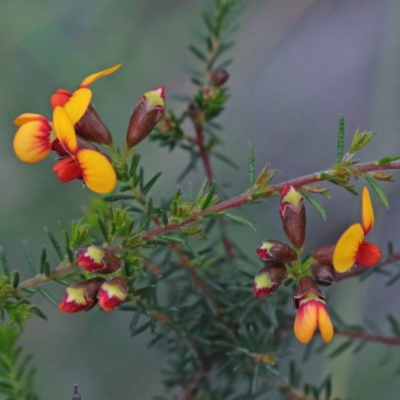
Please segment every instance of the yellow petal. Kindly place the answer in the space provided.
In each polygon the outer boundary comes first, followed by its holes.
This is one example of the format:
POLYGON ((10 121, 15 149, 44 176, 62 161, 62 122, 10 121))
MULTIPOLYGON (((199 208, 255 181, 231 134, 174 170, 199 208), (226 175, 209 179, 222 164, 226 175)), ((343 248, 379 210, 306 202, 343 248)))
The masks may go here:
POLYGON ((372 204, 370 196, 367 187, 363 187, 362 200, 362 224, 365 234, 365 235, 373 228, 374 224, 374 213, 372 204))
POLYGON ((53 115, 53 124, 55 132, 60 142, 68 152, 72 155, 76 153, 78 149, 77 144, 77 140, 75 131, 71 121, 66 111, 62 107, 57 106, 54 110, 53 115))
POLYGON ((321 335, 324 342, 327 343, 331 341, 333 337, 334 333, 334 329, 330 318, 324 301, 321 300, 318 309, 318 322, 321 335))
POLYGON ((35 121, 47 121, 47 119, 43 116, 38 114, 30 113, 24 113, 26 114, 22 114, 19 116, 14 120, 14 124, 18 126, 22 126, 24 124, 28 122, 35 121))
POLYGON ((75 91, 71 97, 64 106, 64 109, 67 113, 73 125, 75 125, 82 117, 86 111, 89 105, 91 100, 92 94, 91 90, 86 88, 82 88, 75 91))
POLYGON ((355 262, 357 252, 364 238, 364 231, 361 224, 357 223, 349 227, 342 235, 336 245, 333 255, 333 265, 336 270, 341 273, 345 272, 353 266, 355 262))
POLYGON ((22 125, 18 130, 14 138, 13 147, 18 158, 23 161, 29 163, 34 163, 43 160, 48 155, 51 150, 52 144, 52 137, 51 133, 52 129, 50 123, 46 120, 37 121, 33 120, 22 125))
POLYGON ((317 307, 318 301, 314 299, 301 303, 296 315, 294 327, 294 331, 297 338, 301 343, 306 344, 310 342, 313 336, 317 326, 318 311, 317 307))
POLYGON ((76 159, 82 171, 83 179, 88 188, 97 193, 101 193, 102 194, 107 193, 113 190, 116 184, 116 174, 109 160, 102 154, 96 151, 87 149, 82 149, 77 152, 76 159))
POLYGON ((97 73, 95 73, 87 77, 82 81, 78 87, 81 88, 86 87, 98 79, 102 77, 110 74, 117 70, 122 64, 117 64, 117 65, 97 73))

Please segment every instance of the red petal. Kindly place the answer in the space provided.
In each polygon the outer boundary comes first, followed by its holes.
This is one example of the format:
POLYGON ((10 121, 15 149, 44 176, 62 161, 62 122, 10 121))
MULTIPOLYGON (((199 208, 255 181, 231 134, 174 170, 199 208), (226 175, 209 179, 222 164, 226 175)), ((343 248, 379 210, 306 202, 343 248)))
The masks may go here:
POLYGON ((82 171, 78 165, 72 157, 66 157, 58 162, 53 168, 53 172, 56 172, 59 180, 64 183, 70 182, 75 179, 82 178, 82 171))
POLYGON ((72 93, 64 89, 58 89, 55 94, 54 93, 51 97, 51 105, 53 109, 57 106, 64 107, 64 106, 68 101, 72 95, 72 93))
POLYGON ((381 255, 381 250, 375 245, 369 242, 363 241, 360 246, 357 252, 356 257, 355 263, 362 266, 368 267, 372 267, 380 261, 381 255))

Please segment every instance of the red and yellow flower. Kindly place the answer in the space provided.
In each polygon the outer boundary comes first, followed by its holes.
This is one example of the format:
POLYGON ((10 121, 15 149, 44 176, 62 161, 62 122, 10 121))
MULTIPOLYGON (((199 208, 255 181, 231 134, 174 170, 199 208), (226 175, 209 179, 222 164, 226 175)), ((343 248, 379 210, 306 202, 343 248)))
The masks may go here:
POLYGON ((121 266, 121 261, 119 257, 115 255, 112 251, 93 245, 90 245, 85 247, 80 250, 78 255, 77 260, 78 265, 87 270, 91 272, 98 272, 104 274, 108 274, 116 272, 121 266))
POLYGON ((379 262, 381 255, 381 250, 375 245, 364 240, 364 239, 367 234, 374 226, 374 214, 371 200, 368 189, 364 186, 362 196, 362 223, 356 223, 349 227, 342 235, 336 245, 333 255, 333 265, 336 270, 341 273, 348 271, 354 264, 356 264, 367 267, 370 267, 379 262))
POLYGON ((297 310, 294 326, 294 331, 297 338, 301 343, 306 344, 310 342, 318 325, 323 341, 327 343, 332 340, 334 333, 332 322, 331 322, 323 296, 318 287, 312 278, 308 276, 305 276, 300 279, 295 292, 294 301, 295 307, 297 310))
POLYGON ((64 108, 57 106, 54 111, 53 116, 53 122, 54 130, 60 143, 68 155, 62 159, 53 167, 53 171, 57 173, 59 180, 63 182, 68 182, 77 178, 82 179, 88 188, 97 193, 107 193, 113 190, 116 184, 116 174, 110 162, 106 156, 94 150, 88 149, 79 149, 77 143, 77 137, 71 120, 67 112, 64 108))
POLYGON ((128 291, 127 278, 119 277, 115 277, 102 284, 98 293, 98 298, 100 306, 106 311, 110 312, 120 305, 126 301, 128 291))

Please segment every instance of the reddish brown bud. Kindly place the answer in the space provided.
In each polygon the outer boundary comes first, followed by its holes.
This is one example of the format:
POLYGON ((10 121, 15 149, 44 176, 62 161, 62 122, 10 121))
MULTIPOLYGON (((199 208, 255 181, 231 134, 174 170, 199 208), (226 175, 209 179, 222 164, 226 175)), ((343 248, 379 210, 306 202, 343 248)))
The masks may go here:
POLYGON ((302 298, 310 292, 312 292, 316 294, 319 298, 324 299, 324 297, 320 289, 317 285, 313 278, 310 276, 304 276, 299 279, 297 286, 295 290, 293 300, 294 298, 294 305, 296 309, 298 309, 299 303, 302 298))
POLYGON ((80 282, 76 284, 71 285, 67 288, 66 293, 63 299, 59 304, 59 309, 64 312, 71 313, 90 310, 97 302, 97 293, 100 287, 105 281, 105 279, 99 277, 80 282))
POLYGON ((82 118, 76 123, 75 128, 77 134, 83 138, 89 141, 101 144, 108 144, 112 143, 112 138, 111 134, 108 129, 102 121, 91 103, 88 107, 82 118))
POLYGON ((108 274, 116 272, 121 266, 121 260, 114 253, 109 250, 92 245, 90 245, 85 247, 80 250, 77 259, 78 265, 87 270, 92 272, 96 272, 104 274, 108 274))
POLYGON ((284 243, 279 241, 273 240, 263 241, 262 245, 257 248, 256 252, 260 259, 264 261, 271 261, 276 260, 285 263, 294 262, 297 258, 297 253, 291 248, 284 243))
POLYGON ((143 95, 134 110, 130 120, 126 137, 126 140, 128 147, 134 147, 148 136, 162 116, 164 112, 165 100, 165 89, 163 86, 157 87, 143 95))
POLYGON ((328 245, 322 247, 313 252, 313 257, 318 263, 323 264, 333 265, 333 255, 335 247, 335 245, 328 245))
POLYGON ((121 277, 116 277, 104 283, 103 284, 98 293, 98 298, 100 306, 106 311, 112 311, 126 300, 128 291, 128 287, 127 285, 128 279, 121 277))
POLYGON ((322 286, 329 286, 335 282, 336 278, 337 275, 335 270, 332 265, 324 264, 319 264, 321 265, 316 265, 311 268, 311 274, 314 279, 316 283, 322 286))
POLYGON ((281 283, 285 277, 286 271, 286 265, 279 263, 275 263, 261 269, 259 273, 255 276, 253 286, 253 290, 254 296, 259 297, 263 297, 268 295, 274 292, 278 287, 281 283))
POLYGON ((282 194, 280 209, 281 216, 285 233, 293 245, 297 248, 302 248, 305 239, 306 217, 304 202, 304 198, 293 186, 285 185, 282 194))
POLYGON ((220 87, 225 84, 228 80, 229 78, 229 74, 225 69, 219 68, 212 71, 210 77, 210 83, 216 87, 220 87))

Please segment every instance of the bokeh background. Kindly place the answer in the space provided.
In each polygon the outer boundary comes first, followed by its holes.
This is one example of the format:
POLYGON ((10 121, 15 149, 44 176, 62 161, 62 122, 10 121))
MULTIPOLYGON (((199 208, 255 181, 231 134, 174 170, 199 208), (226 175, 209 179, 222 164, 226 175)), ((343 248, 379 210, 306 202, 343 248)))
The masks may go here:
MULTIPOLYGON (((345 116, 348 138, 360 126, 380 133, 361 155, 365 161, 400 153, 400 3, 396 0, 268 0, 248 0, 241 18, 230 82, 231 102, 219 122, 224 124, 225 152, 244 168, 236 174, 229 193, 240 193, 247 186, 246 165, 248 141, 254 145, 257 169, 268 163, 280 170, 279 181, 327 168, 335 162, 337 125, 340 113, 345 116)), ((24 259, 22 241, 27 240, 37 260, 46 237, 43 226, 57 232, 57 222, 81 217, 82 208, 93 195, 78 182, 61 185, 51 171, 53 163, 50 159, 36 165, 23 164, 12 154, 13 118, 26 111, 51 116, 49 98, 56 88, 73 89, 86 76, 120 62, 124 65, 118 72, 93 84, 95 106, 119 143, 123 140, 130 115, 141 94, 158 85, 166 85, 168 107, 182 107, 171 98, 171 94, 192 94, 194 90, 183 68, 197 63, 187 49, 188 43, 201 28, 200 13, 211 1, 179 0, 116 1, 108 0, 71 0, 67 2, 44 0, 0 0, 0 125, 2 141, 0 147, 0 241, 12 264, 26 279, 29 275, 24 259)), ((38 369, 37 386, 41 399, 71 399, 72 383, 79 383, 85 400, 130 399, 145 400, 163 392, 158 371, 164 360, 161 352, 146 349, 148 336, 128 337, 129 316, 123 313, 92 312, 85 315, 64 315, 38 295, 35 301, 48 315, 48 322, 36 319, 28 322, 23 340, 27 352, 34 352, 38 369)), ((314 383, 330 372, 334 375, 334 393, 347 399, 398 399, 400 379, 394 372, 399 365, 400 350, 389 348, 395 355, 387 365, 380 365, 389 351, 379 344, 371 344, 360 354, 345 354, 334 360, 321 356, 301 366, 306 378, 314 383)), ((400 319, 398 284, 386 289, 383 279, 375 276, 362 284, 356 279, 337 284, 330 291, 330 304, 346 322, 358 324, 370 319, 388 333, 385 316, 388 312, 400 319)), ((312 208, 308 209, 308 251, 335 241, 343 229, 360 218, 360 199, 333 187, 333 201, 322 201, 328 213, 327 222, 312 208)), ((255 221, 256 232, 231 227, 231 234, 255 257, 254 249, 263 238, 284 239, 278 215, 278 199, 273 199, 262 205, 244 209, 242 214, 255 221)), ((139 146, 147 173, 163 171, 163 176, 153 193, 154 197, 169 196, 176 186, 176 178, 187 163, 187 155, 178 151, 173 156, 148 141, 139 146)), ((389 240, 399 249, 400 202, 397 184, 383 185, 391 204, 386 211, 374 194, 373 199, 376 209, 376 226, 369 239, 384 249, 389 240)), ((232 169, 214 160, 217 182, 232 181, 232 169)), ((200 168, 197 174, 191 174, 182 185, 185 190, 190 180, 195 187, 201 182, 203 172, 200 168)), ((61 288, 50 286, 49 291, 61 298, 61 288)), ((330 346, 333 350, 342 339, 336 338, 330 346)), ((302 346, 295 349, 301 357, 302 346)))

